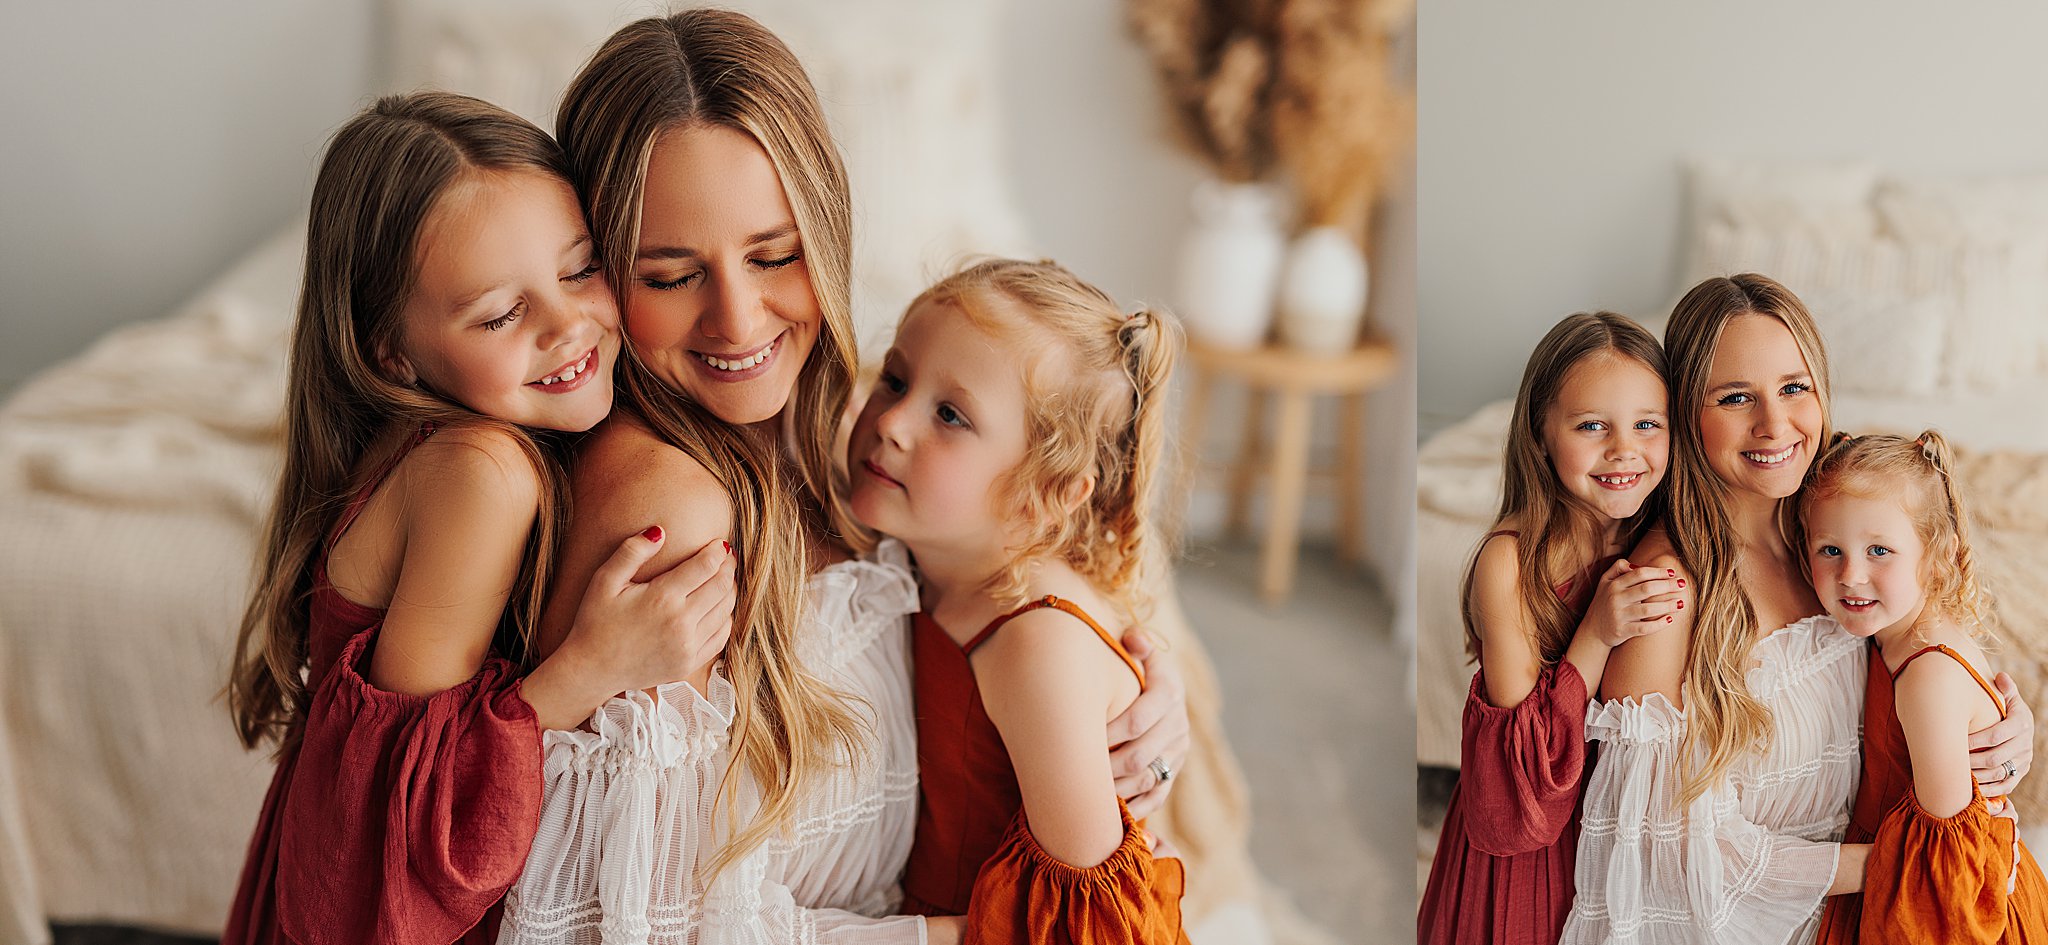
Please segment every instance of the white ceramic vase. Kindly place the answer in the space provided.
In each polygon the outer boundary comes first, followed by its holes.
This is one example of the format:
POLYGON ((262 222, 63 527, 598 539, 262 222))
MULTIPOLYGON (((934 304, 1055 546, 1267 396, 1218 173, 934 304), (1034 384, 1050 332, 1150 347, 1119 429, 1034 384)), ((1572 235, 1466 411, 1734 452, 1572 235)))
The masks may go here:
POLYGON ((1263 344, 1273 320, 1275 290, 1287 242, 1280 224, 1279 195, 1268 185, 1202 181, 1192 194, 1195 219, 1181 246, 1177 275, 1177 313, 1192 336, 1213 347, 1250 348, 1263 344))
POLYGON ((1349 351, 1357 344, 1364 317, 1369 288, 1367 262, 1357 242, 1339 228, 1325 226, 1310 229, 1297 238, 1290 249, 1279 284, 1278 324, 1281 340, 1294 349, 1307 353, 1337 356, 1349 351))

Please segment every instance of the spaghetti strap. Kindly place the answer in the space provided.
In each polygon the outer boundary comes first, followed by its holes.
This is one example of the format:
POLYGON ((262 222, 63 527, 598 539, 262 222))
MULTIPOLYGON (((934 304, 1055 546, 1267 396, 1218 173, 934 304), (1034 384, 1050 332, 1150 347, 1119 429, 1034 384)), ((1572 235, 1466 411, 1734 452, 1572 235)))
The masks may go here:
POLYGON ((426 423, 412 436, 405 446, 392 456, 352 497, 327 538, 327 545, 330 549, 350 527, 363 510, 372 494, 389 476, 407 455, 436 431, 433 423, 426 423))
POLYGON ((1142 690, 1147 682, 1139 664, 1110 633, 1078 606, 1067 600, 1050 595, 1031 601, 995 619, 978 634, 962 647, 963 652, 969 655, 1009 621, 1025 613, 1042 608, 1051 607, 1065 612, 1084 622, 1120 658, 1136 677, 1142 690))
POLYGON ((1917 651, 1906 658, 1891 674, 1893 681, 1916 659, 1930 652, 1938 651, 1959 663, 1991 698, 2002 719, 2007 716, 2007 709, 2003 698, 1978 672, 1969 662, 1951 648, 1943 644, 1932 644, 1917 651))
POLYGON ((1519 539, 1520 535, 1519 530, 1507 529, 1502 529, 1489 532, 1482 540, 1482 544, 1490 540, 1495 537, 1507 536, 1519 539))

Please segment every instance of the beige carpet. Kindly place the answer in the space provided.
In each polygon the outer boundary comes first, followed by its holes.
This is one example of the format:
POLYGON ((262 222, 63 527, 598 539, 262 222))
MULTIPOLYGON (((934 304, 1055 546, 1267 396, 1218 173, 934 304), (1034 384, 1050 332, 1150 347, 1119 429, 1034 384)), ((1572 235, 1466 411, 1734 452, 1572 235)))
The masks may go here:
POLYGON ((1193 547, 1179 573, 1183 605, 1218 666, 1223 689, 1225 725, 1247 775, 1253 802, 1252 855, 1266 875, 1307 917, 1345 943, 1412 942, 1416 890, 1409 873, 1415 789, 1412 778, 1414 715, 1406 693, 1408 670, 1390 636, 1391 606, 1358 568, 1341 564, 1325 549, 1306 549, 1293 598, 1282 608, 1268 609, 1256 600, 1256 551, 1246 544, 1193 547))

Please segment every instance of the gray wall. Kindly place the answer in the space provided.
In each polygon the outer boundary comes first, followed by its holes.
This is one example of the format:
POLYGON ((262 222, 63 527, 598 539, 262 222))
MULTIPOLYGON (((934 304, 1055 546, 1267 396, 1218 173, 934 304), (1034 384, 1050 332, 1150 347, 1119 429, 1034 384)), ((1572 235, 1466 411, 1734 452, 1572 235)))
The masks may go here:
POLYGON ((164 314, 306 205, 319 146, 372 88, 374 0, 180 0, 174 4, 8 0, 0 33, 0 107, 6 141, 0 155, 0 395, 51 361, 71 355, 111 327, 164 314))
POLYGON ((2012 1, 1943 5, 1908 2, 1737 0, 1707 4, 1461 1, 1424 4, 1421 28, 1420 176, 1421 408, 1425 433, 1513 391, 1527 355, 1548 325, 1569 312, 1606 307, 1639 317, 1662 317, 1676 298, 1682 216, 1680 160, 1692 154, 1755 158, 1867 158, 1895 170, 1981 172, 2048 169, 2048 122, 2041 118, 2048 66, 2040 41, 2048 34, 2048 6, 2012 1))

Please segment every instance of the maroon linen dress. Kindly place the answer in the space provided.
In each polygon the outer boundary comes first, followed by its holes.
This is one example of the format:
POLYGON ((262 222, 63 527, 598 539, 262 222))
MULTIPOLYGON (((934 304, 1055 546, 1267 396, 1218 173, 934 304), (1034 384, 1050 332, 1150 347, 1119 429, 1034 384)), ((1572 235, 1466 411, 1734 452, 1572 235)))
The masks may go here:
MULTIPOLYGON (((308 686, 314 697, 298 727, 303 738, 282 753, 262 809, 227 924, 223 945, 286 943, 487 943, 495 939, 496 921, 483 921, 520 873, 537 828, 542 790, 540 732, 533 710, 520 695, 520 677, 508 660, 492 656, 466 683, 427 697, 378 690, 362 677, 384 611, 348 601, 327 582, 323 553, 309 607, 308 686)), ((346 530, 396 459, 353 498, 329 539, 327 549, 346 530)))
MULTIPOLYGON (((1555 945, 1570 913, 1574 890, 1574 866, 1584 778, 1589 769, 1583 723, 1589 694, 1577 669, 1561 660, 1543 669, 1531 694, 1511 710, 1491 706, 1484 697, 1483 668, 1474 675, 1463 714, 1460 777, 1454 788, 1418 914, 1418 942, 1431 945, 1555 945)), ((1577 615, 1589 608, 1598 578, 1619 556, 1601 559, 1555 590, 1577 615)))

